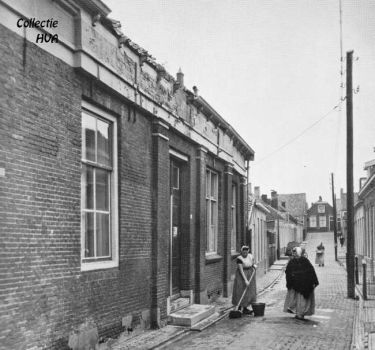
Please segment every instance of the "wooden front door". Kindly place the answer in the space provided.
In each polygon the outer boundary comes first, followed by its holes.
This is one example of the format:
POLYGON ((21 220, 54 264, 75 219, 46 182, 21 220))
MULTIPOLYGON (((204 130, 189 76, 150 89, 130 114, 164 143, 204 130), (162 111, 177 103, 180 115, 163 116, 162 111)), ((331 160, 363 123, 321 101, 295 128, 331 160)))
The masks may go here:
POLYGON ((180 291, 180 283, 181 261, 181 183, 180 179, 181 171, 181 167, 176 161, 170 160, 170 177, 171 175, 170 184, 170 192, 171 196, 170 200, 171 206, 170 210, 171 212, 170 218, 171 222, 171 257, 170 286, 171 290, 170 291, 171 295, 177 295, 180 291))

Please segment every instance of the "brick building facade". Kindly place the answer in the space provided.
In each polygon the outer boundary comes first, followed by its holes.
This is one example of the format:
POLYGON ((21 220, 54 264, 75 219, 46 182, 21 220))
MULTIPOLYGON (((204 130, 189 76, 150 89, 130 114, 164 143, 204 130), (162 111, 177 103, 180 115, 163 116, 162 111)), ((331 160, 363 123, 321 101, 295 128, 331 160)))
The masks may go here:
POLYGON ((320 196, 317 202, 312 203, 311 207, 307 211, 307 232, 324 232, 333 231, 333 207, 327 202, 323 201, 320 196))
POLYGON ((0 259, 2 289, 0 319, 4 326, 0 332, 4 348, 67 348, 70 330, 90 321, 96 326, 100 336, 111 336, 123 330, 124 320, 131 320, 132 325, 159 326, 165 323, 171 299, 179 295, 189 295, 196 303, 206 303, 214 293, 228 294, 235 256, 244 240, 246 211, 245 200, 246 170, 255 153, 231 126, 200 96, 196 87, 191 92, 184 85, 182 72, 174 79, 151 56, 122 33, 118 22, 108 18, 109 9, 100 1, 39 0, 37 7, 33 2, 7 1, 0 2, 0 50, 1 54, 0 95, 0 202, 2 255, 0 259), (34 17, 38 20, 57 19, 58 27, 40 29, 17 26, 18 21, 34 17), (37 35, 45 32, 58 35, 58 43, 36 43, 37 35))
POLYGON ((367 177, 360 183, 360 187, 354 210, 354 223, 355 245, 355 252, 360 258, 365 257, 369 260, 368 263, 371 264, 369 276, 372 283, 375 278, 374 274, 375 248, 375 194, 374 190, 375 184, 375 160, 372 160, 365 163, 364 169, 367 173, 367 177))

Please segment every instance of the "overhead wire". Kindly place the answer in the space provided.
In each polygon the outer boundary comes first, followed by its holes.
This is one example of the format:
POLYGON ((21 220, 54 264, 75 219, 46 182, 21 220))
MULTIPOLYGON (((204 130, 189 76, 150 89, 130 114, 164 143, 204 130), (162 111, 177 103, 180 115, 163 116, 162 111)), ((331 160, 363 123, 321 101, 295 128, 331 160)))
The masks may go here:
POLYGON ((325 114, 319 119, 317 120, 297 135, 279 147, 274 151, 257 161, 256 162, 257 165, 277 153, 283 149, 287 146, 294 142, 311 129, 327 117, 334 111, 341 106, 341 105, 345 99, 342 99, 342 100, 325 114))

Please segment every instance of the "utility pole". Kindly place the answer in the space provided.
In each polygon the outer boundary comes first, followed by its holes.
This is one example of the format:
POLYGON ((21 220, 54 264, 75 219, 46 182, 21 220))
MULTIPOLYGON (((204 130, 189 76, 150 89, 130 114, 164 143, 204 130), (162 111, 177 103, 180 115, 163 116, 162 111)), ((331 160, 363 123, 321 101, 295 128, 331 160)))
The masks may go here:
POLYGON ((334 233, 334 245, 335 257, 335 261, 338 261, 337 250, 337 222, 336 203, 336 196, 334 190, 334 175, 335 174, 331 173, 332 195, 333 207, 333 215, 334 233))
POLYGON ((347 127, 347 252, 346 256, 347 274, 347 284, 348 298, 355 298, 354 261, 354 247, 355 243, 354 238, 354 205, 353 182, 353 98, 352 77, 352 73, 353 51, 348 51, 346 57, 346 101, 347 127))

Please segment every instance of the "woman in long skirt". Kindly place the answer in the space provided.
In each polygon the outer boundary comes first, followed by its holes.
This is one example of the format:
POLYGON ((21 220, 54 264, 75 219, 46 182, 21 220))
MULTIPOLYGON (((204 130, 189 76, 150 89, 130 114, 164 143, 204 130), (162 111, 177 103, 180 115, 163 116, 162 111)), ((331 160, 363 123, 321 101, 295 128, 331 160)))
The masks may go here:
POLYGON ((288 263, 286 269, 286 278, 288 291, 286 297, 283 311, 296 314, 296 319, 303 320, 305 315, 313 315, 315 311, 315 297, 314 290, 319 284, 314 268, 308 259, 302 256, 302 250, 299 246, 293 249, 293 258, 288 263))
POLYGON ((325 248, 321 242, 319 246, 317 246, 316 255, 315 264, 317 264, 324 267, 324 262, 325 248))
POLYGON ((251 314, 254 312, 248 309, 249 304, 256 302, 256 284, 255 273, 256 267, 253 255, 249 253, 249 247, 244 245, 241 249, 241 255, 237 259, 237 268, 233 287, 232 300, 232 305, 237 306, 246 287, 246 292, 238 308, 241 312, 241 309, 244 314, 251 314))

